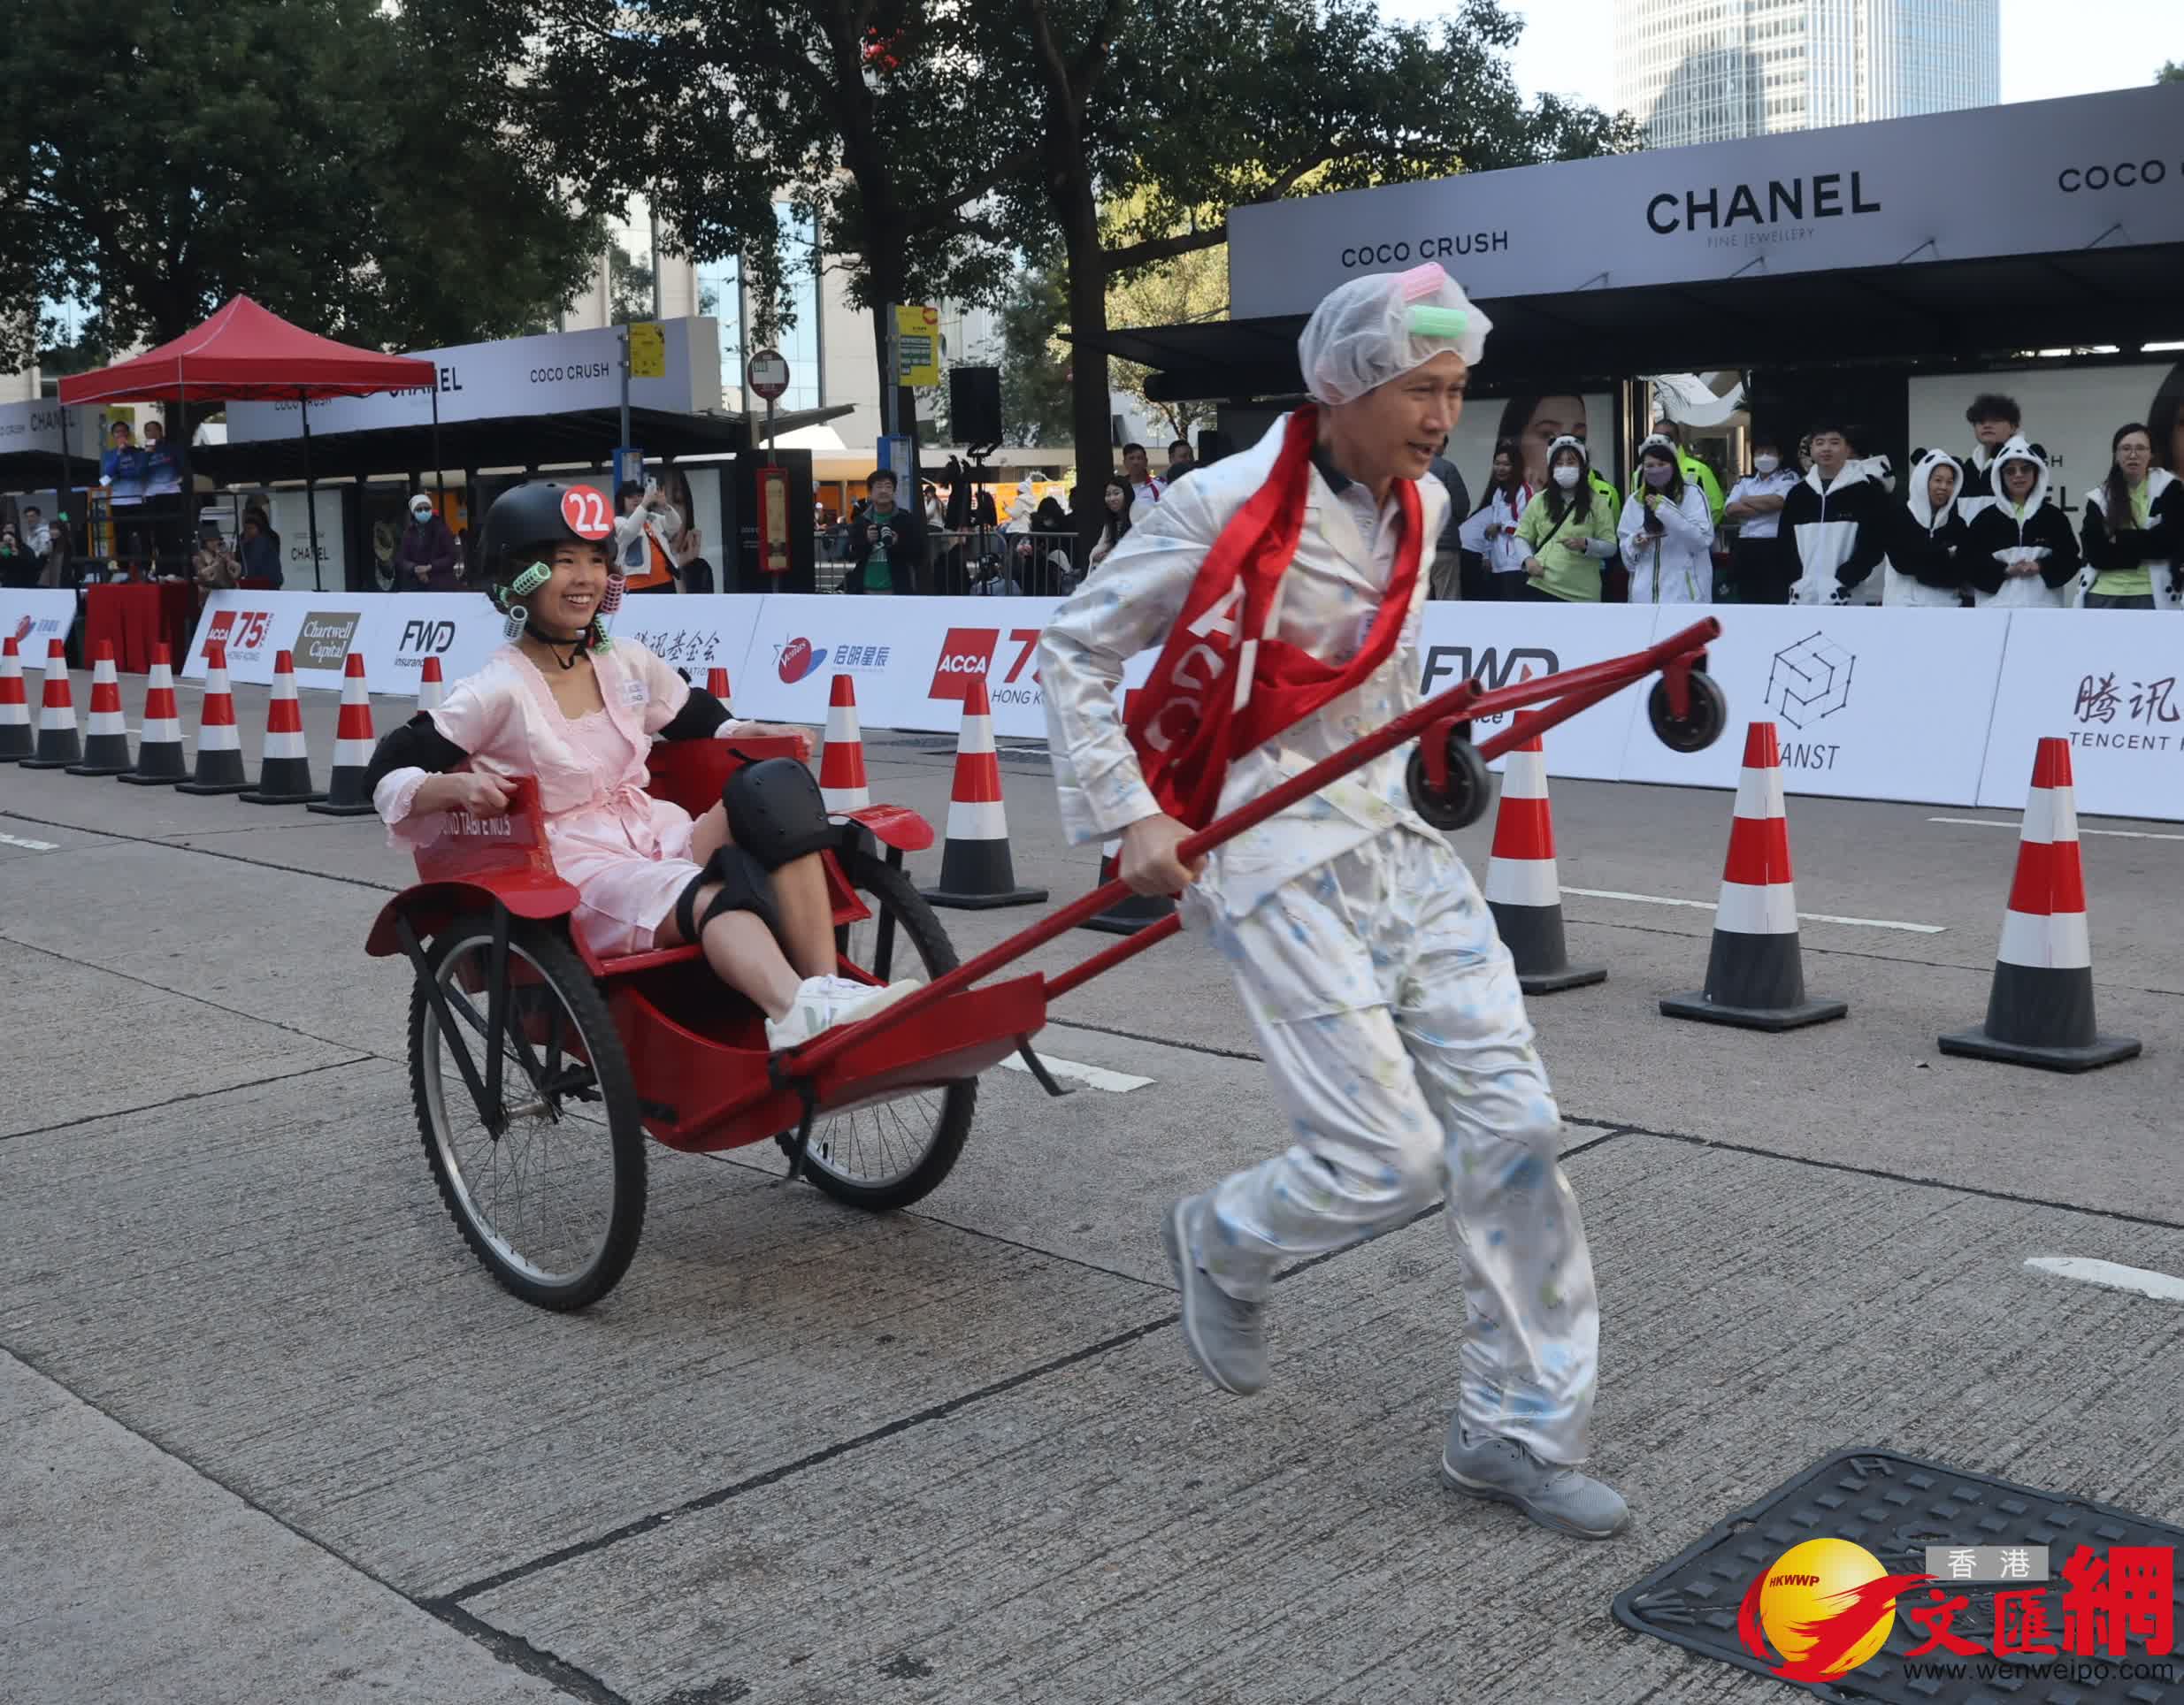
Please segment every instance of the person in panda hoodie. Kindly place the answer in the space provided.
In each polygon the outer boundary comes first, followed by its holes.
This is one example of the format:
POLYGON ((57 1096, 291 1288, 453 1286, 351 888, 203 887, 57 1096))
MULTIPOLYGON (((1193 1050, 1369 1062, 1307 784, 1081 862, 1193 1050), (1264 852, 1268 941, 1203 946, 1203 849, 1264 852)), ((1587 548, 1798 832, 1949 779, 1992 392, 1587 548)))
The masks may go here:
POLYGON ((1896 508, 1887 541, 1882 602, 1890 607, 1959 608, 1966 571, 1961 556, 1968 529, 1958 508, 1964 479, 1962 465, 1946 452, 1937 449, 1915 451, 1905 501, 1896 508))
POLYGON ((1797 605, 1877 603, 1881 588, 1874 571, 1885 556, 1890 506, 1887 493, 1866 463, 1856 461, 1857 447, 1851 431, 1832 419, 1815 425, 1809 440, 1812 467, 1785 499, 1778 536, 1784 562, 1783 577, 1793 582, 1789 602, 1797 605))
POLYGON ((2064 608, 2081 562, 2080 545, 2063 510, 2050 500, 2050 474, 2043 449, 2017 436, 2007 441, 1990 464, 1995 499, 1970 519, 1962 557, 1976 605, 1984 608, 2064 608))
POLYGON ((2184 481, 2152 464, 2151 436, 2146 424, 2134 422, 2118 429, 2111 440, 2112 465, 2106 480, 2088 490, 2081 535, 2089 583, 2083 604, 2088 609, 2173 609, 2184 605, 2184 481))

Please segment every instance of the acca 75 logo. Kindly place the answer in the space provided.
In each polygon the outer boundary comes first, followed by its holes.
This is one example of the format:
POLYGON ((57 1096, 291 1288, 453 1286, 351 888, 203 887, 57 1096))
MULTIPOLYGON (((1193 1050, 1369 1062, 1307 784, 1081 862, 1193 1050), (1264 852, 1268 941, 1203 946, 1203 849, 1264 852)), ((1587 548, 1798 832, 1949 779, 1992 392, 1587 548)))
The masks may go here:
MULTIPOLYGON (((928 698, 939 700, 962 701, 971 677, 991 677, 1002 631, 996 629, 950 628, 940 648, 928 698)), ((1013 652, 1001 679, 1003 686, 1014 684, 1030 669, 1040 631, 1035 628, 1010 630, 1006 636, 1013 652)))
POLYGON ((262 610, 225 609, 214 613, 208 625, 206 638, 208 643, 218 642, 225 644, 230 654, 255 652, 263 646, 270 623, 270 612, 262 610))

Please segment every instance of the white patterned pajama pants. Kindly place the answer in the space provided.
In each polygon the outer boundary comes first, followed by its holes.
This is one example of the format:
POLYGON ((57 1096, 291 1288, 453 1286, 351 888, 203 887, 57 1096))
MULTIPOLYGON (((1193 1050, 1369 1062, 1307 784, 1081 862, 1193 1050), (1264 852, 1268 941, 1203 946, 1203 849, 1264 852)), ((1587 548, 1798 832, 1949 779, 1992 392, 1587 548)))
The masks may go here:
POLYGON ((1285 1152, 1219 1184, 1193 1257, 1227 1293, 1245 1300, 1264 1299, 1279 1263, 1333 1250, 1394 1227, 1443 1197, 1461 1260, 1468 1328, 1460 1352, 1460 1415, 1469 1430, 1513 1439, 1546 1462, 1574 1464, 1585 1460, 1597 1370, 1598 1307, 1582 1214, 1558 1159, 1561 1118, 1535 1048, 1513 963, 1470 873, 1439 838, 1398 829, 1282 888, 1242 918, 1214 918, 1213 939, 1233 969, 1295 1139, 1285 1152))

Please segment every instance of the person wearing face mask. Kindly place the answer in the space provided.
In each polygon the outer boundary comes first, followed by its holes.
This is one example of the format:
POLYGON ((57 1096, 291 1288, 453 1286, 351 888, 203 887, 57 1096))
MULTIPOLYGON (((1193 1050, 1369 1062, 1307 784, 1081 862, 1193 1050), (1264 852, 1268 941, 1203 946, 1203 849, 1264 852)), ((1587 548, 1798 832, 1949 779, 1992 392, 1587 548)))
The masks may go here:
POLYGON ((2184 483, 2168 471, 2153 466, 2152 434, 2144 424, 2134 422, 2119 428, 2111 439, 2111 468, 2105 480, 2088 492, 2081 536, 2085 562, 2093 577, 2083 603, 2088 609, 2175 609, 2184 599, 2184 483))
POLYGON ((2064 608, 2082 560, 2078 540, 2062 510, 2050 498, 2050 470, 2042 449, 2017 436, 2004 445, 1989 466, 1996 496, 1970 518, 1964 556, 1976 605, 1985 608, 2064 608))
POLYGON ((1966 525, 1958 508, 1963 477, 1961 464, 1944 451, 1915 450, 1905 501, 1896 508, 1887 543, 1882 602, 1890 607, 1958 608, 1966 574, 1962 553, 1966 541, 1966 525))
POLYGON ((1885 552, 1889 506, 1886 494, 1858 461, 1855 433, 1846 424, 1831 418, 1815 425, 1808 440, 1812 466, 1804 478, 1788 493, 1781 516, 1778 549, 1784 575, 1793 582, 1790 602, 1800 605, 1878 603, 1880 586, 1874 575, 1885 552))
POLYGON ((408 521, 395 548, 394 560, 395 591, 455 591, 461 590, 465 574, 456 539, 445 521, 435 512, 430 495, 421 492, 412 494, 408 506, 408 521))
POLYGON ((1675 603, 1701 604, 1712 601, 1713 525, 1706 493, 1697 484, 1685 481, 1678 447, 1663 435, 1647 438, 1640 447, 1637 486, 1623 507, 1618 530, 1621 554, 1630 572, 1628 601, 1634 604, 1675 603))
POLYGON ((1452 279, 1434 264, 1347 280, 1319 304, 1299 342, 1310 405, 1282 417, 1259 445, 1193 474, 1148 512, 1045 630, 1038 650, 1059 800, 1072 841, 1121 837, 1121 878, 1139 894, 1182 894, 1181 916, 1213 936, 1253 1026, 1280 1109, 1268 1158, 1172 1205, 1161 1235, 1181 1295, 1181 1337, 1198 1370, 1228 1393, 1250 1396, 1268 1382, 1267 1301, 1281 1265, 1354 1244, 1441 1201, 1460 1248, 1466 1314, 1455 1407, 1438 1461, 1444 1484, 1466 1496, 1510 1502, 1555 1532, 1604 1540, 1626 1525, 1623 1498, 1584 1472, 1598 1361, 1598 1308, 1581 1214, 1558 1158, 1561 1119, 1537 1053, 1512 962, 1470 874, 1410 799, 1403 751, 1391 751, 1187 865, 1177 855, 1191 830, 1256 799, 1422 702, 1420 630, 1429 565, 1449 499, 1430 463, 1457 418, 1489 328, 1452 279), (1158 659, 1128 710, 1117 700, 1130 660, 1153 651, 1158 659))
POLYGON ((1527 552, 1522 569, 1527 579, 1518 596, 1532 601, 1600 602, 1603 564, 1617 554, 1613 503, 1591 483, 1589 460, 1583 441, 1565 434, 1549 446, 1549 486, 1529 504, 1519 524, 1517 538, 1527 552))
POLYGON ((1784 465, 1779 439, 1772 433, 1758 432, 1751 438, 1752 471, 1734 483, 1724 507, 1723 518, 1738 528, 1731 555, 1735 600, 1742 604, 1787 604, 1791 583, 1784 577, 1777 542, 1782 512, 1789 493, 1797 483, 1799 474, 1784 465))

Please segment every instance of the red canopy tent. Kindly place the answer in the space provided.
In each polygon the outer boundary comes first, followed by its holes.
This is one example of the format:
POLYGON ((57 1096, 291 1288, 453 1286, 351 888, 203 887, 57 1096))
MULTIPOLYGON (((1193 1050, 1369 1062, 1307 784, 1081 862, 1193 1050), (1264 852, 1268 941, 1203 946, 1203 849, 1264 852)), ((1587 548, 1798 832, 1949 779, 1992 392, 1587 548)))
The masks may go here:
MULTIPOLYGON (((149 400, 182 405, 195 401, 310 400, 366 395, 400 390, 430 389, 437 430, 437 372, 433 362, 349 346, 305 332, 239 294, 202 325, 182 336, 111 367, 61 379, 60 399, 64 405, 149 400)), ((308 407, 303 408, 307 507, 315 585, 318 571, 315 488, 308 472, 310 421, 308 407)), ((192 489, 187 466, 188 433, 180 435, 186 493, 192 489)))

